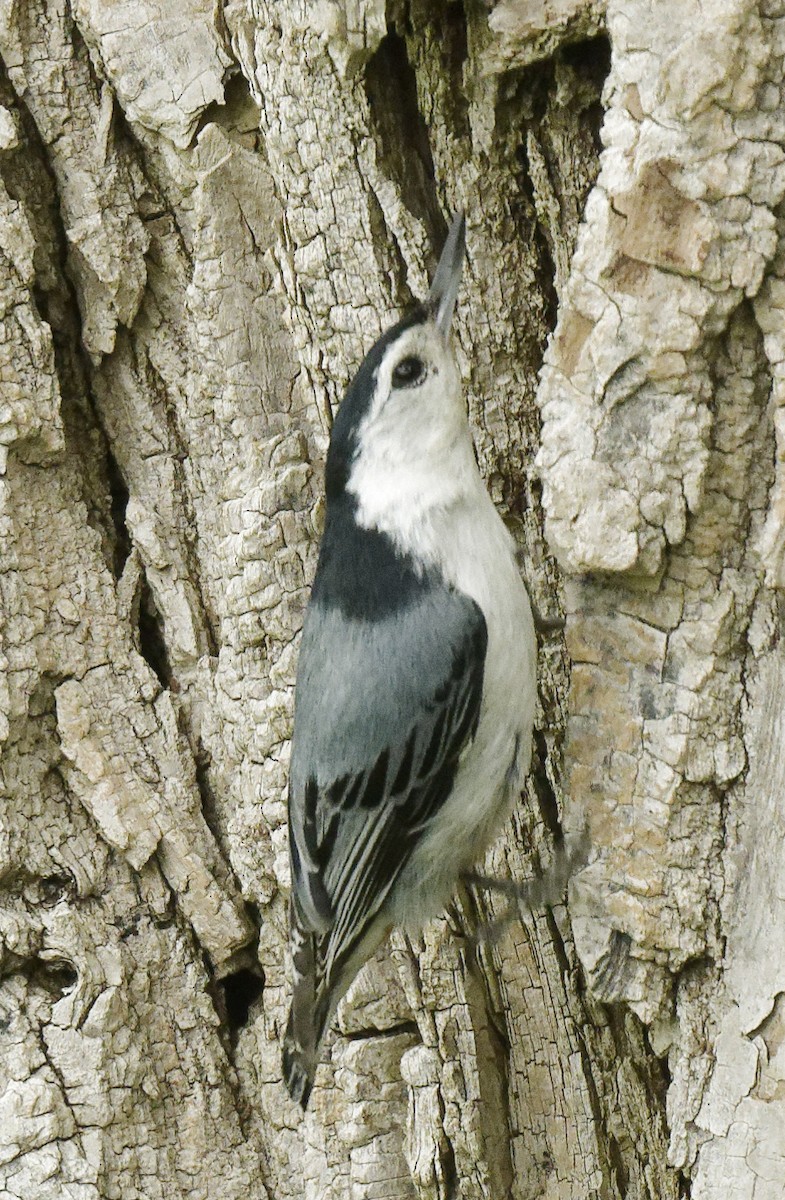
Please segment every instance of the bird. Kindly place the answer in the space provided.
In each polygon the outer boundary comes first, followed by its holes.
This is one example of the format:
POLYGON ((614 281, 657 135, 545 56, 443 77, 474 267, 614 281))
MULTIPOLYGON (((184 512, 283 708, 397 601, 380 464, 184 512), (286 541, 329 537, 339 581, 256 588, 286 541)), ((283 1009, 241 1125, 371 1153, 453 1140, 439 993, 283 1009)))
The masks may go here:
POLYGON ((450 332, 465 256, 465 216, 458 212, 451 223, 428 297, 379 337, 356 372, 333 421, 325 468, 325 518, 314 581, 305 616, 297 669, 288 792, 292 998, 282 1053, 283 1079, 293 1100, 306 1109, 326 1032, 339 1002, 358 972, 395 925, 414 933, 447 905, 463 873, 479 860, 509 814, 530 765, 536 692, 537 643, 529 598, 518 569, 514 543, 480 475, 450 332))

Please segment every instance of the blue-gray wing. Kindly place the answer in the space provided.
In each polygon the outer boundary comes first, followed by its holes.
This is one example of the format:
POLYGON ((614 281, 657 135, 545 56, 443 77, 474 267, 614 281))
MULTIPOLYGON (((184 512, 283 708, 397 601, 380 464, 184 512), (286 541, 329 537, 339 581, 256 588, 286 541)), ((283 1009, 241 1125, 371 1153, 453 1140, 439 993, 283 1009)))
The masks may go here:
POLYGON ((290 847, 297 923, 303 933, 316 935, 320 973, 327 982, 339 974, 382 906, 422 832, 449 796, 461 751, 475 732, 481 704, 487 632, 483 613, 472 599, 444 585, 427 586, 404 607, 375 622, 347 617, 341 610, 312 603, 305 624, 298 671, 289 801, 290 847))

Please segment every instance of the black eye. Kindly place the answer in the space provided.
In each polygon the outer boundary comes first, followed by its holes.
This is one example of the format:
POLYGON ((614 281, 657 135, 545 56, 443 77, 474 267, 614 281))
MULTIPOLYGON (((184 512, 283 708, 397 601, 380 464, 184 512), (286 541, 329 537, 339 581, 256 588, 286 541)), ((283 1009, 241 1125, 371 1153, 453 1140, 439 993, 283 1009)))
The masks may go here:
POLYGON ((400 361, 393 370, 392 381, 394 387, 405 387, 414 386, 422 382, 426 373, 425 365, 421 359, 415 356, 409 356, 400 361))

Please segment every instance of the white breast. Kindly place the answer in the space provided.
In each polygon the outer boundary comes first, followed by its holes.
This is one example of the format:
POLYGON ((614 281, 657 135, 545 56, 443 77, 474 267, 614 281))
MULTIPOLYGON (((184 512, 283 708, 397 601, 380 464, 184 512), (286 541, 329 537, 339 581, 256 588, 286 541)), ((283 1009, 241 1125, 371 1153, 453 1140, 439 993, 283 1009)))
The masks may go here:
POLYGON ((482 703, 476 737, 462 756, 451 796, 415 852, 392 898, 392 921, 413 928, 441 910, 453 891, 457 876, 479 859, 506 816, 529 766, 536 691, 536 642, 529 600, 517 568, 512 540, 487 492, 478 472, 467 430, 466 440, 453 447, 426 476, 413 469, 410 487, 405 487, 400 470, 387 482, 377 474, 372 485, 358 494, 360 523, 385 530, 401 549, 440 571, 446 580, 475 600, 485 616, 488 636, 482 703))

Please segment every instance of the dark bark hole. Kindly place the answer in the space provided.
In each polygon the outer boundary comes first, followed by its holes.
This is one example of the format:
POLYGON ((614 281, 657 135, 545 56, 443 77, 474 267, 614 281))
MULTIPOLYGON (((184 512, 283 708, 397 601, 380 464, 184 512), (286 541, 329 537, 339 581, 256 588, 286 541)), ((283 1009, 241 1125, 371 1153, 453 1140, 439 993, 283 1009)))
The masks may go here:
POLYGON ((610 44, 607 37, 600 36, 561 47, 552 58, 509 72, 500 84, 497 106, 497 133, 501 142, 511 147, 515 162, 511 163, 518 186, 518 210, 512 192, 512 206, 522 237, 534 249, 538 263, 537 276, 544 307, 543 316, 549 330, 555 327, 557 308, 555 257, 560 242, 571 250, 576 232, 576 222, 599 170, 600 132, 603 117, 602 90, 610 68, 610 44))
POLYGON ((157 677, 163 687, 168 688, 171 683, 172 675, 165 642, 163 621, 157 609, 147 578, 143 575, 141 583, 139 610, 139 646, 140 652, 157 677))
POLYGON ((70 990, 76 985, 78 978, 78 973, 72 964, 64 960, 49 962, 41 962, 37 976, 46 988, 56 994, 61 995, 70 990))
MULTIPOLYGON (((531 238, 537 253, 537 278, 544 308, 544 318, 549 331, 554 331, 556 323, 558 310, 558 297, 555 284, 556 274, 556 267, 549 235, 535 216, 531 223, 531 238)), ((520 146, 518 154, 521 167, 521 189, 532 214, 537 214, 528 153, 525 143, 520 146)))
POLYGON ((611 51, 610 40, 606 35, 602 34, 595 37, 564 45, 559 52, 561 58, 564 63, 591 81, 599 92, 601 90, 605 79, 610 72, 611 60, 611 51))
POLYGON ((62 899, 73 895, 75 890, 73 878, 68 873, 57 873, 45 877, 40 880, 38 887, 39 899, 42 906, 47 908, 52 907, 62 899))
POLYGON ((348 1042, 381 1039, 390 1039, 406 1035, 411 1035, 419 1041, 419 1029, 415 1020, 403 1022, 385 1029, 379 1029, 373 1027, 358 1029, 344 1035, 348 1042))
POLYGON ((252 1005, 262 994, 264 986, 264 974, 260 967, 255 968, 243 968, 223 978, 220 982, 223 993, 227 1027, 232 1031, 237 1031, 248 1024, 250 1010, 252 1005))
POLYGON ((614 1173, 619 1195, 627 1197, 630 1178, 625 1162, 624 1155, 618 1140, 613 1133, 609 1133, 607 1143, 610 1166, 614 1173))
POLYGON ((195 766, 195 775, 200 797, 202 813, 207 824, 220 846, 221 844, 222 834, 217 812, 216 798, 210 782, 210 771, 211 759, 209 753, 200 744, 199 753, 195 766))
POLYGON ((444 1148, 441 1155, 445 1190, 448 1200, 458 1200, 460 1195, 459 1188, 459 1177, 455 1153, 451 1142, 445 1138, 444 1148))
POLYGON ((602 149, 600 131, 604 113, 601 97, 604 83, 611 70, 611 47, 610 40, 605 34, 596 37, 564 46, 560 52, 560 59, 563 66, 572 72, 577 83, 584 86, 588 103, 584 104, 583 110, 589 126, 597 153, 602 149))
POLYGON ((419 107, 415 72, 408 58, 405 40, 392 28, 382 40, 378 48, 367 64, 365 86, 376 141, 388 175, 397 182, 408 210, 427 227, 433 246, 440 248, 446 236, 447 228, 436 198, 434 178, 435 173, 427 126, 419 107))
POLYGON ((532 760, 531 776, 543 821, 546 827, 557 842, 562 841, 562 832, 556 794, 547 773, 548 749, 546 739, 542 731, 535 729, 534 735, 535 745, 535 753, 532 760))
POLYGON ((38 958, 30 958, 23 961, 15 969, 25 976, 32 987, 37 987, 55 998, 59 998, 74 987, 78 980, 78 972, 72 963, 66 959, 46 960, 38 958))
POLYGON ((131 541, 126 522, 126 512, 129 499, 129 492, 114 456, 107 449, 107 475, 110 493, 110 511, 115 533, 113 553, 113 565, 115 577, 119 579, 132 548, 131 541))

